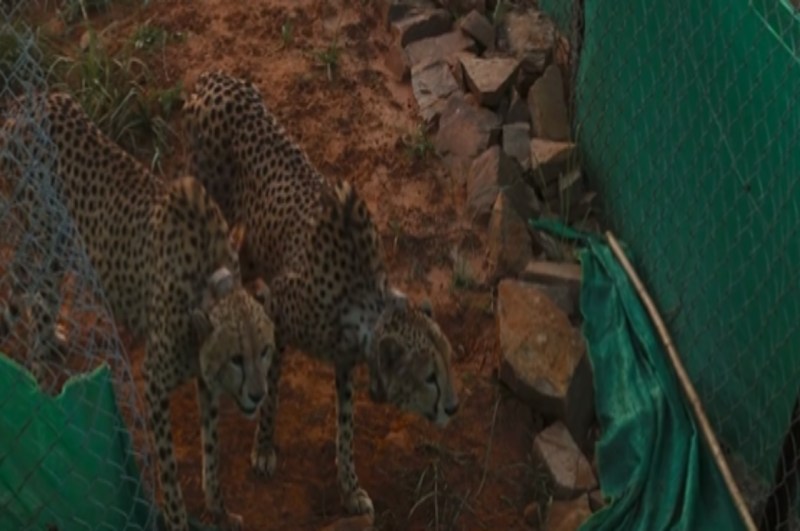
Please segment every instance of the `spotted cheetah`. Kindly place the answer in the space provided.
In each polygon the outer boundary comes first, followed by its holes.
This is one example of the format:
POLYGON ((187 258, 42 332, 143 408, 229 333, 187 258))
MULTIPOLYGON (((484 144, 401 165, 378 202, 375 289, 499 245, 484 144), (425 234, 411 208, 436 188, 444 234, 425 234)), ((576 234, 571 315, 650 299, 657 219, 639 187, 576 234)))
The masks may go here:
POLYGON ((345 510, 357 514, 374 514, 373 503, 357 479, 353 455, 353 420, 352 371, 355 365, 366 361, 370 376, 370 398, 377 402, 389 402, 404 410, 418 413, 439 425, 445 425, 459 407, 451 363, 451 346, 426 307, 413 306, 405 295, 389 286, 378 233, 366 205, 349 182, 333 184, 326 181, 267 109, 257 88, 250 83, 216 71, 201 74, 185 105, 183 121, 189 147, 189 165, 194 175, 203 182, 229 219, 241 219, 247 226, 247 236, 241 254, 244 281, 257 275, 269 282, 273 304, 269 311, 275 322, 278 352, 269 370, 268 394, 262 409, 252 454, 253 467, 262 474, 273 476, 276 464, 274 431, 282 353, 290 345, 334 365, 337 397, 337 455, 338 483, 345 510))
MULTIPOLYGON (((167 529, 188 530, 187 514, 177 477, 177 468, 172 441, 169 397, 173 388, 194 377, 202 416, 203 484, 207 509, 224 529, 240 529, 241 518, 225 509, 219 486, 217 430, 219 394, 229 394, 244 414, 254 417, 266 393, 267 371, 275 350, 274 327, 263 305, 270 302, 267 291, 259 294, 263 302, 252 296, 242 284, 238 254, 244 238, 244 225, 238 224, 230 230, 222 212, 198 180, 187 176, 169 182, 157 178, 107 137, 94 125, 73 97, 58 92, 16 100, 0 130, 0 171, 16 189, 17 200, 27 201, 28 226, 44 230, 58 230, 46 225, 51 216, 34 189, 48 180, 56 196, 62 198, 107 297, 114 319, 146 341, 145 375, 149 425, 156 445, 167 529), (38 163, 52 155, 54 177, 38 163), (34 141, 35 129, 41 129, 49 138, 49 144, 34 141), (33 174, 20 172, 21 168, 33 169, 33 174)), ((58 309, 57 293, 63 266, 53 263, 45 303, 36 323, 39 330, 54 325, 58 309)))

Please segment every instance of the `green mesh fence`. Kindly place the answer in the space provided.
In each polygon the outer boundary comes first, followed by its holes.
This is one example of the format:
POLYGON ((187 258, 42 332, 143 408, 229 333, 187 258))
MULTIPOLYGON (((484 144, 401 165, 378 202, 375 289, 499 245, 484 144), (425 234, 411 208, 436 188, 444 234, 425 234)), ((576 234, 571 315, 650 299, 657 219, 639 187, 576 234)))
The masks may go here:
POLYGON ((750 502, 757 504, 749 484, 769 486, 800 385, 800 146, 800 16, 790 0, 584 0, 542 0, 542 4, 581 51, 576 73, 574 132, 586 174, 602 200, 604 221, 629 245, 636 266, 660 308, 721 442, 727 447, 738 479, 750 502), (576 35, 573 13, 582 11, 583 35, 576 35))

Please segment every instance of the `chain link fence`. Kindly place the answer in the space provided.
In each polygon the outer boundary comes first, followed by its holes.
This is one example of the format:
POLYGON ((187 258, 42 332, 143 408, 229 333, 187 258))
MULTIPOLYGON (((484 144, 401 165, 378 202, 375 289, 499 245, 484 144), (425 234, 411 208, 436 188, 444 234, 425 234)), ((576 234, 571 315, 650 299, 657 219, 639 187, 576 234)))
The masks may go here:
MULTIPOLYGON (((4 314, 0 327, 0 529, 154 529, 156 512, 153 501, 154 471, 150 458, 142 405, 137 393, 131 366, 112 321, 101 287, 63 203, 53 189, 55 154, 43 127, 35 122, 34 98, 25 98, 29 105, 14 117, 32 136, 0 133, 0 271, 0 304, 4 314), (55 324, 43 330, 34 326, 36 315, 50 305, 60 308, 55 324), (40 388, 25 368, 37 375, 40 388)), ((0 2, 0 107, 4 123, 10 98, 47 91, 48 82, 34 28, 24 20, 25 1, 0 2)))
POLYGON ((604 222, 628 244, 637 269, 656 300, 751 509, 763 529, 777 529, 795 500, 800 426, 796 425, 800 372, 800 112, 800 11, 792 0, 750 0, 664 1, 541 0, 541 5, 570 37, 573 50, 573 130, 587 177, 601 198, 604 222))

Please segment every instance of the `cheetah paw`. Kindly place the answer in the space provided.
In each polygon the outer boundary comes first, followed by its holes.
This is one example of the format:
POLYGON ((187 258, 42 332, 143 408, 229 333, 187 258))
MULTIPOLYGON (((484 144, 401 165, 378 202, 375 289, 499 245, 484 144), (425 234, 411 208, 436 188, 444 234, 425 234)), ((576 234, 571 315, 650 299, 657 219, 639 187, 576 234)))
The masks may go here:
POLYGON ((251 453, 251 464, 256 473, 261 476, 272 477, 275 472, 277 460, 276 453, 274 447, 262 448, 254 447, 251 453))
POLYGON ((373 516, 374 512, 373 504, 369 496, 365 490, 360 488, 347 495, 344 504, 346 511, 351 514, 358 515, 368 514, 373 516))

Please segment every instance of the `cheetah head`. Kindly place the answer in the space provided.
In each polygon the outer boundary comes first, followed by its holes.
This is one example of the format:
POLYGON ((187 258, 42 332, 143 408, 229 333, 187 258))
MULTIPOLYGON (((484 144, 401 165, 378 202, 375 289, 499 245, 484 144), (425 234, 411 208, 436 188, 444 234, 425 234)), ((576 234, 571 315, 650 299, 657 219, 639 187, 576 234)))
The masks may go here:
MULTIPOLYGON (((199 342, 201 376, 206 386, 214 393, 227 394, 233 398, 242 412, 249 417, 254 416, 267 392, 267 373, 275 351, 274 325, 261 303, 243 287, 227 267, 222 267, 211 276, 203 302, 192 314, 193 327, 199 342)), ((267 299, 269 294, 258 292, 257 297, 267 299)), ((260 289, 269 290, 263 283, 260 289)))
POLYGON ((455 387, 454 375, 451 365, 451 345, 433 319, 430 307, 412 307, 404 295, 393 290, 375 328, 370 350, 370 397, 377 402, 389 402, 404 410, 421 415, 440 426, 444 427, 459 409, 459 401, 455 387))

